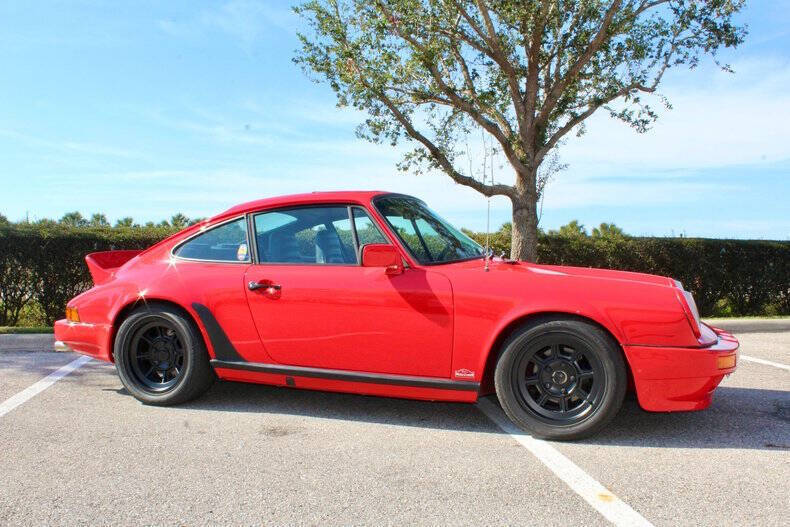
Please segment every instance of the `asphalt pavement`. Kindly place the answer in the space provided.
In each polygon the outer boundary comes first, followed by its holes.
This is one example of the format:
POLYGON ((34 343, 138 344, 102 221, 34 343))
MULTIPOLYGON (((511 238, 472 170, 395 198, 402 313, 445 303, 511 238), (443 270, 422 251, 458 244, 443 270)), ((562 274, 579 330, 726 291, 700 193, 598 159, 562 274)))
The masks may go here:
POLYGON ((495 423, 502 415, 493 397, 483 405, 420 402, 222 382, 200 399, 177 408, 148 407, 137 402, 123 388, 112 365, 91 360, 41 389, 47 376, 75 360, 78 355, 48 352, 52 336, 0 336, 0 525, 81 524, 140 524, 173 525, 236 524, 407 524, 566 525, 631 524, 635 517, 655 525, 790 525, 790 327, 731 328, 742 341, 740 368, 717 391, 712 408, 698 413, 646 414, 631 397, 610 427, 595 438, 575 443, 541 442, 510 434, 495 423), (589 497, 590 481, 608 490, 589 497), (606 509, 613 499, 622 509, 606 509))

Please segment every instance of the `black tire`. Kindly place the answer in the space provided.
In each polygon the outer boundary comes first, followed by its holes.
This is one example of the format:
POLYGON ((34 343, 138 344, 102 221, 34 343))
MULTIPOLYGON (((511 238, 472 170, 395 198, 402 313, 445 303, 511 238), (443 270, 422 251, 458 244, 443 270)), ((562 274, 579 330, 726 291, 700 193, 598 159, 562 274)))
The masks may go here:
POLYGON ((520 428, 536 437, 554 440, 573 440, 591 436, 608 424, 621 408, 627 386, 627 373, 622 353, 617 343, 603 330, 591 323, 576 319, 538 319, 516 331, 504 342, 495 371, 495 389, 501 406, 508 417, 520 428))
POLYGON ((177 405, 200 396, 210 388, 216 377, 209 362, 209 358, 202 336, 193 322, 179 309, 165 305, 150 304, 141 306, 133 310, 121 324, 117 333, 114 346, 114 356, 117 371, 124 386, 134 397, 145 404, 163 406, 177 405))

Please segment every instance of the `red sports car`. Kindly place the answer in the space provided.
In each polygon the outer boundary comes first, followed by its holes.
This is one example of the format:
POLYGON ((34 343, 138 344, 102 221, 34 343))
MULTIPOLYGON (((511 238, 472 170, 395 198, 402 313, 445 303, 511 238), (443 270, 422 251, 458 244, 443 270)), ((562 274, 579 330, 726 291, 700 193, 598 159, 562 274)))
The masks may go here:
POLYGON ((628 388, 635 390, 641 408, 651 411, 699 410, 709 406, 714 389, 736 366, 738 343, 734 336, 700 322, 693 297, 674 279, 644 274, 486 259, 483 248, 435 214, 419 198, 384 192, 326 192, 271 198, 242 204, 178 233, 144 251, 109 251, 86 256, 95 286, 68 303, 65 319, 55 322, 56 348, 72 350, 115 364, 124 387, 143 403, 158 405, 180 404, 205 392, 216 379, 416 399, 473 402, 480 396, 495 392, 504 411, 520 427, 539 438, 572 439, 594 434, 615 416, 628 388))

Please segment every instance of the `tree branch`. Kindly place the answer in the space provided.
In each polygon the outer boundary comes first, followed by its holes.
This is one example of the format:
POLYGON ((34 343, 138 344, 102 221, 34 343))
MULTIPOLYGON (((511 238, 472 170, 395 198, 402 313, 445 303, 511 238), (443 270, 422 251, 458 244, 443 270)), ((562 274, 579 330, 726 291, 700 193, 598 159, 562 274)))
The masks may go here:
POLYGON ((409 136, 422 143, 445 173, 457 183, 471 188, 487 196, 500 195, 513 196, 514 192, 511 186, 500 184, 488 185, 470 176, 463 175, 455 169, 447 157, 432 141, 415 129, 406 115, 384 94, 375 90, 371 92, 385 105, 395 118, 404 128, 409 136))
POLYGON ((523 172, 527 170, 518 154, 514 149, 510 137, 506 136, 498 125, 486 117, 472 104, 458 94, 456 90, 445 82, 434 61, 430 58, 425 45, 408 33, 401 30, 394 16, 384 4, 380 1, 375 3, 390 25, 391 29, 401 38, 413 46, 420 54, 420 59, 440 89, 452 102, 455 107, 465 112, 479 125, 493 136, 499 143, 509 161, 517 171, 523 172))
POLYGON ((545 124, 564 90, 573 80, 599 49, 606 39, 608 30, 615 15, 621 6, 622 0, 614 0, 606 12, 596 35, 590 43, 585 51, 569 69, 559 82, 555 83, 549 92, 535 121, 537 124, 545 124))
POLYGON ((509 89, 521 135, 522 141, 527 138, 527 133, 529 125, 528 120, 527 111, 523 101, 517 75, 515 69, 503 49, 495 28, 492 22, 488 8, 483 0, 476 0, 476 3, 483 19, 488 33, 488 38, 483 37, 486 42, 491 46, 495 56, 494 58, 503 70, 507 79, 509 89))

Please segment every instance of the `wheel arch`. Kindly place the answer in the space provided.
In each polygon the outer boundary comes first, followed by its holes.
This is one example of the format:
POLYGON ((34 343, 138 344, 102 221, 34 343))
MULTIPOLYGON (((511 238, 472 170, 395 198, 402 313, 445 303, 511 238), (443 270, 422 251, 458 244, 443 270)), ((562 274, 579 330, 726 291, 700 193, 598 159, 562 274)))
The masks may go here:
POLYGON ((513 319, 499 331, 488 350, 484 364, 480 388, 480 396, 494 393, 494 372, 505 341, 515 331, 527 324, 535 324, 542 321, 563 320, 574 320, 589 323, 601 329, 617 347, 622 355, 627 371, 629 391, 633 388, 633 374, 631 366, 620 342, 610 329, 598 321, 587 316, 559 311, 541 311, 524 314, 513 319))
POLYGON ((115 362, 114 353, 114 347, 115 341, 119 327, 132 311, 141 306, 150 306, 154 305, 170 307, 178 311, 190 322, 197 328, 204 342, 206 349, 211 350, 211 343, 206 337, 205 330, 197 317, 188 309, 176 302, 168 299, 146 297, 145 299, 139 298, 132 299, 125 303, 115 314, 112 320, 112 327, 109 344, 109 357, 112 362, 115 362))

